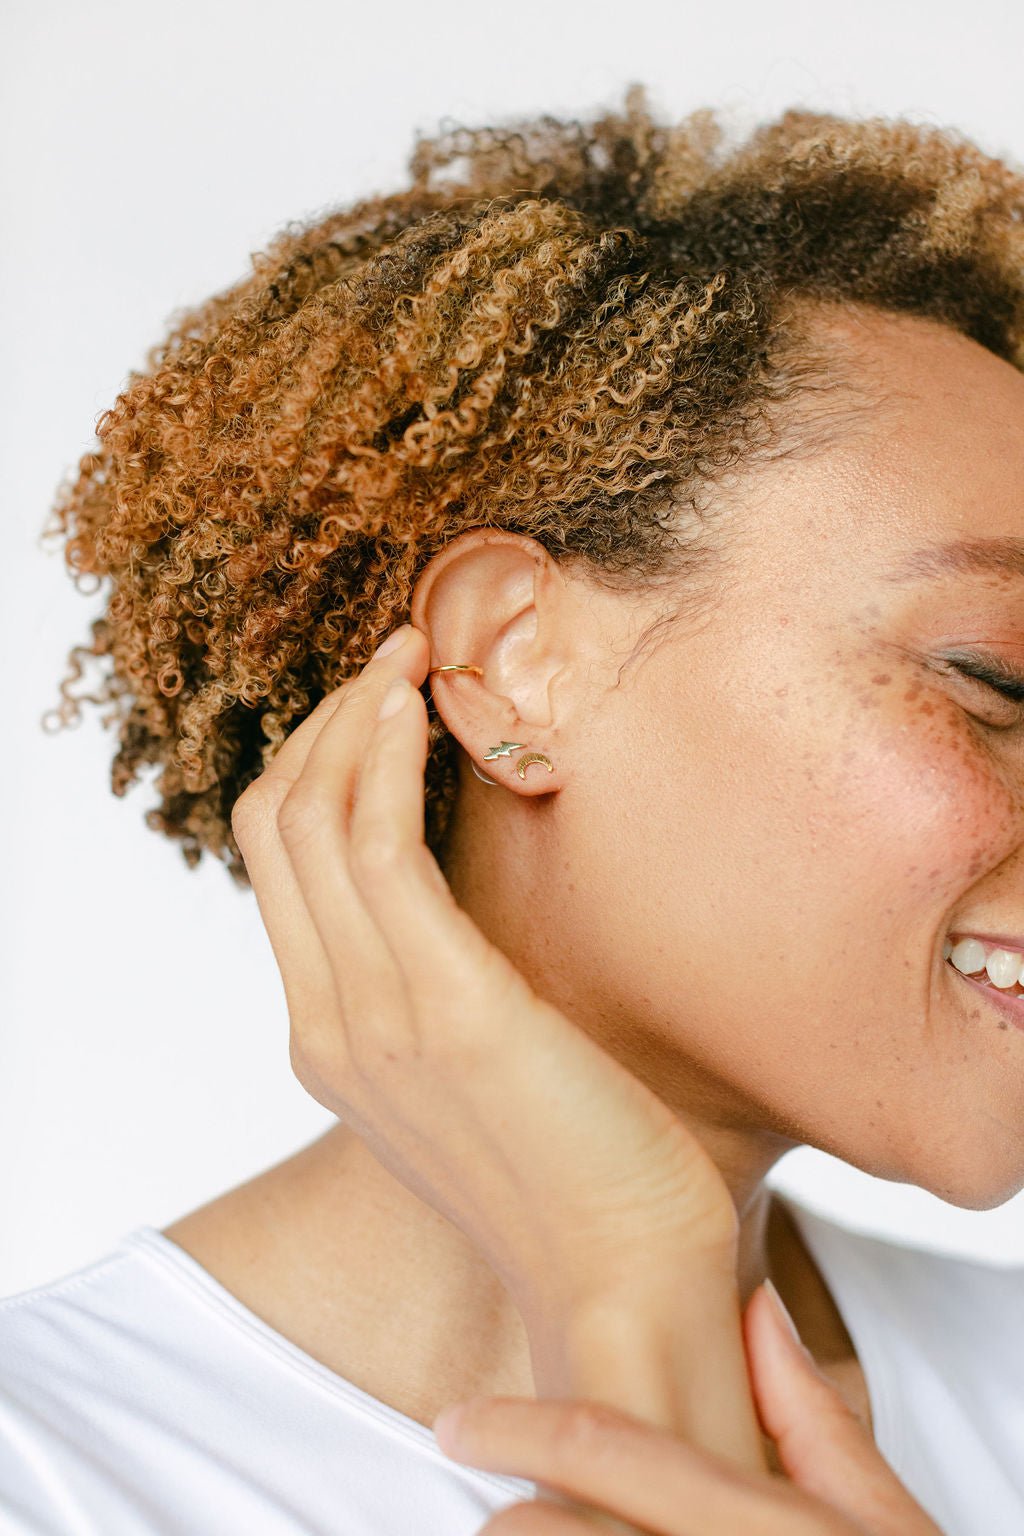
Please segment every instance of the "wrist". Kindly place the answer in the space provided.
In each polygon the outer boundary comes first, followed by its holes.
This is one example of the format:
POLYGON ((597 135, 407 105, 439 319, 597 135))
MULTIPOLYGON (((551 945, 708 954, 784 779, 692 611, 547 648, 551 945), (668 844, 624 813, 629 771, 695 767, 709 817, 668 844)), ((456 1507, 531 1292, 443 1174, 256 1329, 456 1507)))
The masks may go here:
POLYGON ((618 1288, 577 1298, 568 1308, 536 1307, 525 1318, 537 1397, 596 1401, 627 1413, 749 1469, 765 1470, 762 1436, 751 1396, 735 1271, 723 1275, 713 1269, 700 1276, 685 1276, 668 1291, 638 1284, 626 1292, 618 1288))
POLYGON ((636 1297, 627 1306, 619 1296, 591 1297, 560 1317, 552 1312, 528 1328, 536 1396, 599 1402, 634 1415, 657 1427, 675 1429, 680 1416, 679 1379, 685 1370, 679 1330, 664 1322, 660 1309, 649 1308, 636 1297))

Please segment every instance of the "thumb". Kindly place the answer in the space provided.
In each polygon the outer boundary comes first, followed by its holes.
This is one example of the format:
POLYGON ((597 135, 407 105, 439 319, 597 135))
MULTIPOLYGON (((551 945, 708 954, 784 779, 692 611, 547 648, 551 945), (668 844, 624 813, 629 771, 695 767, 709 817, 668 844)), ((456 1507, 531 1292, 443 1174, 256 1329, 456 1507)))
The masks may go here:
POLYGON ((890 1468, 868 1432, 831 1380, 821 1371, 802 1342, 774 1287, 768 1280, 753 1293, 744 1317, 744 1334, 755 1404, 763 1431, 774 1440, 784 1473, 795 1485, 856 1521, 873 1536, 928 1536, 938 1530, 890 1468))

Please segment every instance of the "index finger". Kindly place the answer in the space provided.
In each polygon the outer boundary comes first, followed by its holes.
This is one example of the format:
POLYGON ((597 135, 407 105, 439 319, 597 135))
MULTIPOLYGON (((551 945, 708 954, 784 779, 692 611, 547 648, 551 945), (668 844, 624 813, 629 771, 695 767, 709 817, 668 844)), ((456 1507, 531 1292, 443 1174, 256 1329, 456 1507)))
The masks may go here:
POLYGON ((282 785, 286 790, 298 780, 316 738, 341 706, 358 708, 358 701, 371 693, 375 698, 398 675, 409 675, 415 648, 407 644, 410 632, 426 639, 422 632, 409 625, 403 625, 388 635, 363 669, 326 694, 304 720, 292 730, 261 777, 248 787, 267 782, 282 785), (395 648, 390 651, 384 649, 395 641, 395 648))
MULTIPOLYGON (((455 1435, 443 1426, 435 1436, 443 1453, 466 1465, 525 1478, 547 1489, 624 1520, 655 1536, 706 1536, 710 1532, 744 1532, 748 1536, 822 1536, 821 1514, 810 1499, 784 1480, 746 1471, 724 1458, 610 1406, 589 1401, 484 1397, 467 1401, 455 1435)), ((832 1531, 856 1531, 837 1514, 832 1531)))
MULTIPOLYGON (((295 791, 294 813, 281 822, 282 837, 326 951, 338 950, 337 933, 370 932, 388 946, 396 969, 408 980, 410 1008, 431 1007, 440 989, 448 1000, 454 988, 465 1004, 478 989, 528 992, 526 981, 499 948, 495 947, 458 903, 424 837, 424 772, 430 747, 425 702, 414 686, 396 713, 380 719, 375 708, 365 730, 369 743, 335 715, 313 745, 295 791)), ((338 984, 343 1003, 372 981, 357 968, 338 984)), ((401 654, 411 653, 407 681, 419 684, 427 672, 427 655, 420 651, 415 666, 408 641, 401 654)))
MULTIPOLYGON (((375 696, 397 676, 408 671, 411 655, 418 654, 415 646, 400 645, 387 652, 381 646, 359 674, 328 693, 289 735, 266 770, 236 800, 231 813, 232 830, 238 843, 282 977, 291 1012, 300 996, 330 999, 335 993, 334 978, 301 887, 282 844, 277 821, 278 812, 301 778, 314 745, 327 726, 344 710, 346 726, 365 695, 375 696)), ((410 627, 404 626, 385 641, 384 646, 410 627)))

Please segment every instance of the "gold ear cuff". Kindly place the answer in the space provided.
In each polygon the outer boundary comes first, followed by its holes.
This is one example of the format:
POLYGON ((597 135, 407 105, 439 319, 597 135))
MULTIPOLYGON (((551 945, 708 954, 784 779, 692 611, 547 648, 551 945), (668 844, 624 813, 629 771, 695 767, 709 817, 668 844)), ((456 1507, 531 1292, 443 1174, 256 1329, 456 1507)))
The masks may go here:
MULTIPOLYGON (((532 764, 536 763, 546 766, 548 773, 553 772, 553 765, 548 757, 542 753, 527 752, 516 762, 516 774, 525 781, 527 768, 532 764)), ((521 743, 502 741, 499 745, 488 749, 484 760, 491 760, 501 757, 509 757, 512 751, 527 744, 521 743)), ((429 668, 428 675, 438 672, 464 671, 483 675, 483 669, 478 666, 470 664, 447 664, 429 668)), ((484 776, 476 767, 475 763, 471 758, 471 767, 478 778, 483 782, 494 785, 499 782, 484 776)))

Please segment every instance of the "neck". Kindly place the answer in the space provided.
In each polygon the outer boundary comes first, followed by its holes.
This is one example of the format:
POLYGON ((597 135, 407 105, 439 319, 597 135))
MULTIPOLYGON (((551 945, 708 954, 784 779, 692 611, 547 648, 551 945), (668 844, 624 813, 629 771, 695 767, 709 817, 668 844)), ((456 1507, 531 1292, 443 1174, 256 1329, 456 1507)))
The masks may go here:
MULTIPOLYGON (((508 1294, 465 1235, 396 1180, 348 1128, 339 1123, 295 1155, 164 1229, 258 1316, 339 1375, 427 1426, 445 1403, 476 1394, 534 1396, 529 1344, 522 1321, 508 1294)), ((746 1200, 741 1224, 740 1267, 743 1303, 767 1271, 770 1192, 762 1186, 746 1200)), ((775 1266, 771 1274, 786 1298, 786 1284, 775 1266)))

